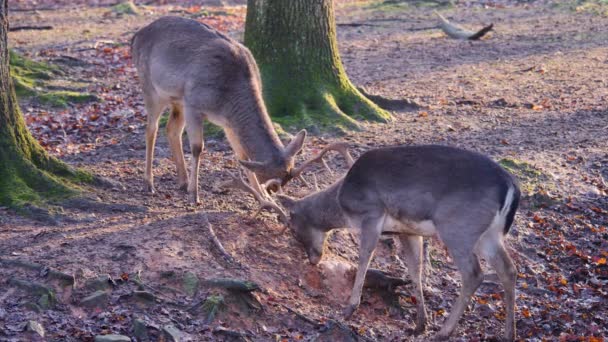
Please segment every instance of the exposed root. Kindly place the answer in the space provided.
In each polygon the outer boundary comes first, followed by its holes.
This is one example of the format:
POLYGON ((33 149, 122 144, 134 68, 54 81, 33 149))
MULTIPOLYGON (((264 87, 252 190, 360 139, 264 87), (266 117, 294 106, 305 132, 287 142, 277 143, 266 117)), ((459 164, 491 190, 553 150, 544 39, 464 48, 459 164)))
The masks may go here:
POLYGON ((386 110, 403 111, 412 111, 420 109, 421 105, 414 101, 410 99, 394 99, 386 98, 382 96, 378 95, 373 95, 369 93, 362 87, 358 87, 359 92, 371 101, 373 102, 381 108, 386 110))
POLYGON ((240 268, 244 269, 248 269, 248 267, 242 264, 237 260, 228 252, 225 249, 215 233, 211 224, 210 223, 206 212, 201 212, 198 216, 200 222, 206 229, 207 233, 211 240, 214 245, 220 253, 225 260, 229 263, 240 268))

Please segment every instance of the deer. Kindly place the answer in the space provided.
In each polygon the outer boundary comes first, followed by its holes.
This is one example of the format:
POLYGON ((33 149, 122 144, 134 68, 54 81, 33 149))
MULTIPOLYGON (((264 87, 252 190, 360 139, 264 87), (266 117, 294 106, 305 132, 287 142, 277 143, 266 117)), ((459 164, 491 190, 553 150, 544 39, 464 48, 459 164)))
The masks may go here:
MULTIPOLYGON (((438 236, 452 256, 462 278, 460 293, 448 317, 437 335, 438 340, 448 339, 483 279, 479 256, 483 257, 495 270, 504 288, 506 312, 505 340, 515 340, 515 298, 516 266, 505 248, 504 239, 514 221, 520 198, 519 186, 514 177, 491 159, 479 153, 453 147, 434 145, 419 145, 378 148, 365 152, 355 163, 349 155, 344 154, 350 168, 346 174, 326 189, 314 192, 300 199, 295 199, 283 194, 277 194, 279 202, 288 212, 278 209, 280 218, 303 246, 311 264, 316 265, 321 261, 327 235, 333 229, 350 228, 360 232, 358 267, 348 304, 344 311, 344 318, 349 319, 359 306, 366 273, 380 236, 384 234, 398 235, 410 277, 415 285, 414 292, 417 312, 414 332, 418 334, 424 332, 427 319, 422 284, 423 237, 438 236)), ((322 153, 333 149, 330 145, 322 153)), ((318 156, 312 162, 323 158, 318 156)))
POLYGON ((138 74, 147 115, 145 139, 146 143, 144 185, 144 190, 151 193, 155 192, 152 167, 160 116, 169 105, 171 110, 166 127, 168 143, 176 169, 179 188, 188 192, 190 202, 199 204, 198 185, 200 159, 204 147, 203 132, 203 123, 205 119, 223 128, 226 137, 240 164, 247 169, 247 176, 252 187, 267 198, 262 183, 278 179, 283 185, 293 178, 291 172, 294 167, 294 157, 302 149, 306 136, 306 130, 301 130, 285 147, 274 129, 263 100, 261 76, 255 60, 251 53, 245 46, 204 24, 193 20, 167 15, 140 29, 132 38, 131 53, 138 74), (192 155, 189 178, 185 162, 182 144, 182 135, 185 127, 192 155))

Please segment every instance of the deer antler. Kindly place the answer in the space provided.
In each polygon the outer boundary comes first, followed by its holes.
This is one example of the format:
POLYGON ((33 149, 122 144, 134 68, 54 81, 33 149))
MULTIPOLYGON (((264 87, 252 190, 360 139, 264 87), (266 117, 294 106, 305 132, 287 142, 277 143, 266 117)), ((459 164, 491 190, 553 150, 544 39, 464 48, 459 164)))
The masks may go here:
POLYGON ((277 204, 270 200, 265 198, 261 193, 257 191, 246 182, 241 176, 237 177, 237 176, 230 172, 229 173, 232 179, 221 186, 235 188, 251 193, 254 197, 260 204, 260 208, 256 211, 252 217, 256 216, 264 209, 272 210, 273 209, 277 212, 279 221, 286 225, 288 221, 287 216, 285 213, 277 204))
POLYGON ((290 171, 291 178, 296 178, 302 174, 310 165, 317 162, 321 163, 331 172, 325 161, 323 159, 324 155, 333 150, 339 152, 345 159, 349 168, 354 164, 354 160, 350 154, 348 150, 348 144, 344 142, 339 142, 337 143, 333 143, 327 146, 320 152, 317 155, 306 161, 296 168, 290 171))
POLYGON ((282 193, 282 182, 279 178, 274 178, 269 180, 262 184, 261 185, 264 190, 265 188, 266 193, 269 194, 271 193, 271 189, 274 192, 278 193, 282 193))

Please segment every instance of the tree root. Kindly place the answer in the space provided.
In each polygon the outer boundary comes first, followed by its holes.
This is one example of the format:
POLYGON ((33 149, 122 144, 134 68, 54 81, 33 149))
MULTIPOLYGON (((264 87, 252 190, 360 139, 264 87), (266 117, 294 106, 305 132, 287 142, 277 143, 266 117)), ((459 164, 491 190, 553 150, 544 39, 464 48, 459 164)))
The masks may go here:
POLYGON ((213 244, 220 253, 224 260, 229 263, 242 269, 248 269, 248 267, 242 264, 237 260, 228 252, 225 249, 215 233, 211 224, 210 223, 206 212, 202 212, 198 214, 199 221, 206 229, 207 233, 211 240, 213 244))
POLYGON ((392 99, 386 98, 382 96, 369 94, 363 87, 356 88, 368 99, 373 102, 381 108, 386 110, 403 111, 412 111, 420 109, 421 105, 410 99, 392 99))

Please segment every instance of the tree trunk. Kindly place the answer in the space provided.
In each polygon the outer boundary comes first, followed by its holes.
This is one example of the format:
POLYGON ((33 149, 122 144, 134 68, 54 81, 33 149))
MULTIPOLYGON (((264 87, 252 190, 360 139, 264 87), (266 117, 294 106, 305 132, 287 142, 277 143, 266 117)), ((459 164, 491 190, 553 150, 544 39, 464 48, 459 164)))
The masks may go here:
MULTIPOLYGON (((45 203, 49 200, 61 200, 78 192, 64 180, 71 180, 80 182, 92 180, 92 176, 84 172, 74 170, 65 164, 54 158, 49 156, 29 132, 18 106, 14 89, 9 73, 9 61, 7 41, 8 21, 7 0, 0 0, 0 205, 11 207, 24 213, 45 203)), ((40 209, 34 212, 40 214, 40 209)))
POLYGON ((245 36, 245 42, 255 57, 262 75, 264 98, 269 111, 275 121, 288 126, 316 126, 322 129, 334 127, 343 128, 358 128, 357 120, 389 121, 391 117, 389 113, 381 109, 361 94, 350 82, 343 67, 338 50, 334 12, 332 0, 248 0, 245 36))

